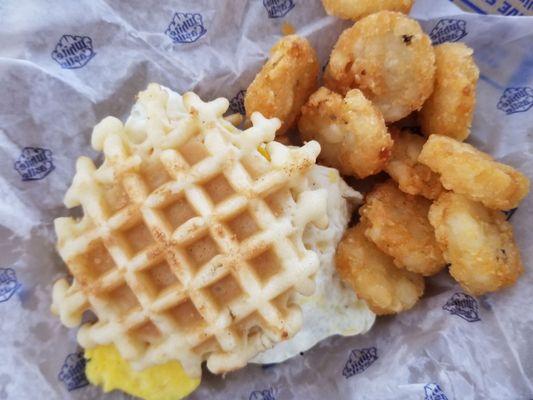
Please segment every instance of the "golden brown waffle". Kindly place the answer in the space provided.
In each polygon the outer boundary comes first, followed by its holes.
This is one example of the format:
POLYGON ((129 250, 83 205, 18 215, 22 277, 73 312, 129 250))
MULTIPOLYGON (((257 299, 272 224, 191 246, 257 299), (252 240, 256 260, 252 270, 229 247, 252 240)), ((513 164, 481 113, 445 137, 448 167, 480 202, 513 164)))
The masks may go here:
POLYGON ((78 325, 84 312, 90 310, 97 316, 97 322, 83 324, 77 338, 84 348, 113 342, 122 354, 136 369, 177 359, 191 377, 200 375, 203 359, 211 371, 220 373, 244 366, 255 354, 295 334, 301 326, 300 309, 291 302, 295 293, 310 294, 314 289, 313 275, 318 267, 318 256, 304 247, 301 234, 309 222, 324 224, 326 200, 325 190, 309 190, 304 176, 313 165, 320 149, 315 141, 300 148, 288 147, 273 141, 280 120, 267 120, 257 113, 252 116, 253 127, 241 132, 222 117, 228 106, 226 98, 204 103, 193 92, 181 96, 153 83, 139 97, 125 126, 117 118, 107 117, 94 128, 92 146, 106 155, 103 164, 97 168, 89 158, 80 157, 74 180, 64 199, 67 207, 83 206, 83 219, 60 218, 55 221, 59 252, 74 278, 71 285, 63 278, 53 286, 53 308, 67 327, 78 325))

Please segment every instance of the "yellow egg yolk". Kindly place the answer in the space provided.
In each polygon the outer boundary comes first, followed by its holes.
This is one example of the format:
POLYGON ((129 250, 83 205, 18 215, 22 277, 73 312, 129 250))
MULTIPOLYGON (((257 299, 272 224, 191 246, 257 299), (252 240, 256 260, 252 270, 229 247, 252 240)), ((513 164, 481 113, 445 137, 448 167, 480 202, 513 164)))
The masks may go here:
POLYGON ((180 363, 175 361, 147 368, 141 371, 134 371, 127 362, 120 355, 114 345, 108 345, 91 348, 85 351, 85 358, 87 359, 86 376, 91 383, 102 387, 103 391, 107 392, 117 389, 146 400, 180 400, 196 389, 200 383, 200 378, 191 378, 186 375, 180 363))
POLYGON ((262 156, 269 161, 271 161, 271 159, 270 155, 267 150, 265 146, 263 144, 261 147, 260 145, 257 149, 262 156))

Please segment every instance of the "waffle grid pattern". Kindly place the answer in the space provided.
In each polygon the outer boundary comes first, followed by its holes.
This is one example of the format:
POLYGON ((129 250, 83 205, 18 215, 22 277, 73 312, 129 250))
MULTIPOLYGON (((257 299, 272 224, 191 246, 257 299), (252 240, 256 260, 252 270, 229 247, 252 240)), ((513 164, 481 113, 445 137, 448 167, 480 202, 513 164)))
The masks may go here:
MULTIPOLYGON (((274 138, 276 123, 256 115, 253 127, 242 133, 222 119, 227 104, 219 101, 204 103, 194 94, 183 95, 183 109, 177 125, 148 125, 146 138, 134 145, 122 124, 117 119, 105 119, 93 132, 93 146, 104 150, 105 160, 98 170, 88 158, 79 158, 73 184, 66 197, 67 206, 81 205, 85 216, 80 222, 67 217, 56 220, 60 253, 75 279, 71 287, 62 279, 54 290, 54 305, 67 325, 77 325, 84 311, 90 310, 99 318, 96 323, 83 325, 77 337, 83 348, 113 342, 123 356, 139 369, 177 358, 191 376, 199 376, 201 362, 207 358, 209 369, 217 373, 241 367, 258 352, 293 335, 301 325, 300 311, 289 302, 294 292, 311 293, 313 287, 312 276, 319 264, 316 254, 304 248, 301 237, 306 224, 322 219, 320 193, 302 190, 303 175, 314 163, 317 151, 313 143, 301 149, 289 149, 278 143, 269 144, 274 159, 267 161, 256 149, 264 140, 274 138)), ((169 96, 160 86, 153 85, 143 94, 149 114, 166 103, 152 100, 169 96)))

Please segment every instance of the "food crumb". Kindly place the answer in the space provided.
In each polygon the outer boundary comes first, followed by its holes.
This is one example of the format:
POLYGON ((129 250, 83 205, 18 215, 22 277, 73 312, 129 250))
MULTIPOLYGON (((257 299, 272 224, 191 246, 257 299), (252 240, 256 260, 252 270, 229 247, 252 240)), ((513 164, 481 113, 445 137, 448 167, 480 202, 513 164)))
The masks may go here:
POLYGON ((284 22, 282 26, 281 31, 284 36, 290 35, 295 33, 295 29, 293 25, 288 22, 284 22))

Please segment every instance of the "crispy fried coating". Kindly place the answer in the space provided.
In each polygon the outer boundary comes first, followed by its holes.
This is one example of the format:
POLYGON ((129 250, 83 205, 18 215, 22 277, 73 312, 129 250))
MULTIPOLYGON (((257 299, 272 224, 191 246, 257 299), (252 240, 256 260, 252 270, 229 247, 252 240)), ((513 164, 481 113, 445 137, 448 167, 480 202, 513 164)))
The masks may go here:
POLYGON ((462 141, 469 136, 476 100, 476 87, 479 76, 479 70, 473 58, 473 50, 462 43, 444 43, 434 48, 436 60, 435 86, 433 92, 422 108, 419 115, 422 131, 428 136, 432 134, 441 134, 462 141))
POLYGON ((418 162, 418 157, 425 141, 423 137, 414 134, 407 130, 400 130, 393 127, 389 127, 389 131, 394 142, 391 157, 384 170, 397 182, 400 189, 404 192, 413 195, 420 195, 430 199, 436 199, 443 189, 438 175, 426 166, 418 162))
POLYGON ((353 175, 359 178, 363 178, 380 172, 385 166, 390 156, 393 143, 382 116, 378 109, 357 89, 350 90, 344 98, 340 95, 322 86, 313 94, 302 108, 302 113, 298 126, 302 141, 317 140, 321 146, 320 161, 327 165, 339 169, 343 175, 353 175))
POLYGON ((434 275, 444 268, 446 264, 440 247, 436 240, 434 230, 428 219, 428 214, 431 202, 423 197, 410 195, 400 191, 394 181, 390 180, 376 186, 373 190, 366 195, 364 204, 359 211, 367 227, 364 234, 382 251, 393 258, 396 266, 421 275, 427 276, 434 275))
POLYGON ((325 86, 344 95, 350 88, 358 88, 379 108, 387 122, 397 121, 414 111, 420 109, 433 90, 435 67, 435 57, 430 38, 423 32, 418 22, 398 12, 382 11, 363 18, 341 34, 333 49, 324 76, 325 86))
POLYGON ((463 195, 475 201, 479 201, 489 208, 503 210, 514 209, 527 194, 529 190, 529 180, 525 175, 510 166, 497 162, 489 155, 476 149, 470 145, 442 135, 431 135, 423 147, 418 160, 440 175, 441 184, 447 189, 463 195))
POLYGON ((450 270, 451 275, 458 281, 465 290, 474 295, 481 295, 488 292, 496 291, 514 284, 523 271, 523 267, 519 250, 515 242, 512 227, 502 212, 486 208, 481 203, 471 200, 464 196, 450 192, 444 192, 430 208, 429 219, 435 229, 437 239, 442 246, 447 261, 451 263, 450 270))
POLYGON ((244 101, 247 118, 256 110, 268 118, 278 117, 282 122, 281 128, 277 131, 277 135, 281 135, 294 125, 300 113, 301 107, 316 88, 319 66, 316 53, 307 39, 294 35, 284 37, 277 42, 271 50, 269 59, 247 89, 244 101))
POLYGON ((373 312, 379 315, 392 314, 407 310, 413 307, 424 292, 424 278, 417 274, 397 268, 394 264, 392 258, 383 253, 370 241, 365 237, 364 232, 366 228, 364 224, 360 224, 347 230, 337 249, 336 256, 336 267, 342 279, 352 286, 359 297, 365 300, 373 312))
POLYGON ((402 12, 400 13, 408 14, 415 0, 322 0, 323 5, 328 15, 332 15, 344 19, 356 20, 376 12, 384 10, 402 12))

